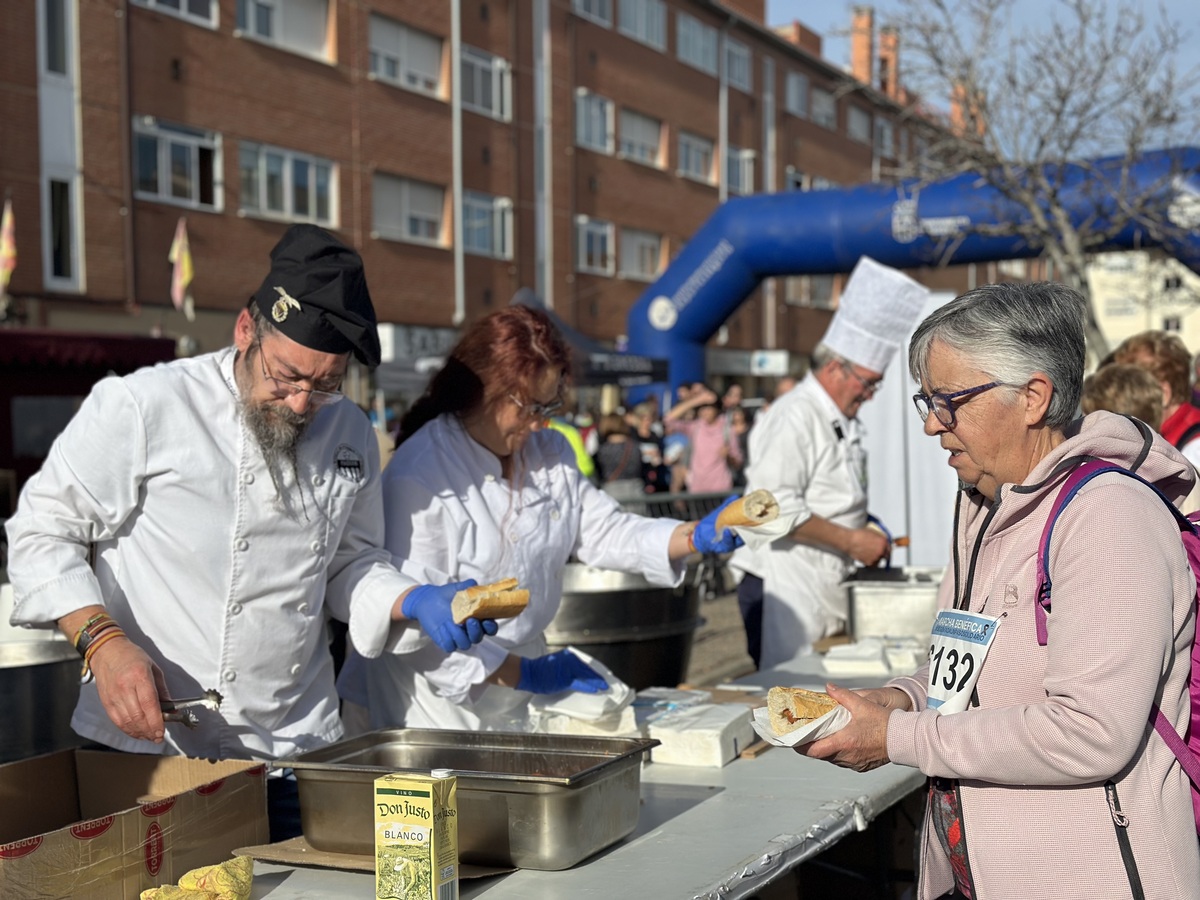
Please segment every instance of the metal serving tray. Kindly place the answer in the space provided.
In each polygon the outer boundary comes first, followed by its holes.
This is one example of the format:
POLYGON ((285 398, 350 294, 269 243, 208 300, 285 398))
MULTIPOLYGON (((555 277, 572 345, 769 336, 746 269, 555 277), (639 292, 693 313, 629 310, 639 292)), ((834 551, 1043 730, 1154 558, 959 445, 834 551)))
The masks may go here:
POLYGON ((385 729, 341 741, 276 764, 293 768, 298 782, 302 825, 305 838, 315 849, 374 856, 373 781, 380 775, 401 771, 426 772, 437 767, 451 769, 458 778, 458 837, 461 862, 549 870, 566 869, 633 832, 637 824, 640 801, 640 766, 645 753, 660 742, 650 739, 413 729, 385 729))
POLYGON ((849 630, 855 640, 871 637, 892 637, 915 636, 924 642, 929 636, 937 610, 937 594, 945 569, 940 567, 906 567, 885 569, 858 569, 854 578, 846 582, 849 595, 849 630))

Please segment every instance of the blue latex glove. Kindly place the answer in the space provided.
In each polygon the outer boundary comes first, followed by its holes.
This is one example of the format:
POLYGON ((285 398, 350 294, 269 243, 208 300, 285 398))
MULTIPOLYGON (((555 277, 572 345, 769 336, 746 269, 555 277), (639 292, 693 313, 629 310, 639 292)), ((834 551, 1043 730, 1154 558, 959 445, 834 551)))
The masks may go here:
POLYGON ((443 585, 420 585, 412 589, 405 598, 401 607, 403 615, 418 622, 423 631, 445 652, 450 653, 456 649, 465 650, 482 640, 485 635, 495 634, 499 626, 494 620, 469 618, 461 625, 454 622, 451 610, 452 599, 458 591, 477 585, 473 578, 465 581, 443 585))
POLYGON ((609 683, 567 648, 538 658, 522 658, 517 689, 539 694, 554 694, 569 690, 587 693, 598 693, 608 690, 609 683))
POLYGON ((741 498, 739 494, 730 497, 716 509, 711 512, 698 522, 692 535, 692 543, 696 550, 702 553, 728 553, 743 545, 744 541, 730 529, 722 529, 721 534, 716 534, 716 520, 721 511, 730 504, 741 498))

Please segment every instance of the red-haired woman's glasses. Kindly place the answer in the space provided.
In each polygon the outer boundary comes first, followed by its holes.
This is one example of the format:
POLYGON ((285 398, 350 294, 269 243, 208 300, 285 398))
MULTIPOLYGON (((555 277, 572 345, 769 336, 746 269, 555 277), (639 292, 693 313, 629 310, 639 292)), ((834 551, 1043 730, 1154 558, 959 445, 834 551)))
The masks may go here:
POLYGON ((552 400, 544 403, 534 402, 523 402, 513 394, 509 394, 509 398, 518 408, 525 419, 532 421, 544 420, 552 417, 561 411, 564 405, 562 397, 556 397, 552 400))

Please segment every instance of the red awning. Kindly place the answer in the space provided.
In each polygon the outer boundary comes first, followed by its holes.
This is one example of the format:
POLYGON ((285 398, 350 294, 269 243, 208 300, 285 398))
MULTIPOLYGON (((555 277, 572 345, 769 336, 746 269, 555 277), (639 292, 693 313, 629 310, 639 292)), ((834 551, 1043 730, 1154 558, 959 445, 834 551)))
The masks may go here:
POLYGON ((31 329, 0 329, 0 367, 45 368, 75 368, 108 370, 122 375, 142 367, 175 358, 176 348, 174 339, 132 335, 115 335, 31 329))

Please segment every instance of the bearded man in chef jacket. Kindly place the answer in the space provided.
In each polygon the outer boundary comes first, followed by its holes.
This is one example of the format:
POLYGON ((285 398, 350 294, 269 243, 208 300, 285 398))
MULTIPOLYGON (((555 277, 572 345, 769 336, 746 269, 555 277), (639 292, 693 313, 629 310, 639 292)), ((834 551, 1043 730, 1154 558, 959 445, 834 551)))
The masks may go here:
MULTIPOLYGON (((384 546, 378 447, 369 418, 340 392, 351 354, 368 367, 381 361, 376 319, 359 255, 315 225, 289 227, 271 254, 271 271, 235 321, 233 347, 100 381, 52 447, 43 469, 27 483, 8 527, 15 626, 59 627, 86 657, 92 678, 83 685, 71 726, 82 736, 123 751, 219 758, 285 758, 342 737, 326 623, 329 616, 348 622, 353 645, 367 657, 397 644, 405 627, 420 627, 447 651, 467 648, 495 629, 495 622, 452 623, 451 596, 465 584, 423 585, 397 570, 384 546), (196 728, 163 721, 170 698, 196 698, 212 688, 223 695, 218 710, 195 707, 196 728)), ((272 778, 270 794, 294 800, 294 783, 272 778)))
POLYGON ((924 307, 930 292, 903 274, 863 256, 852 272, 827 332, 813 353, 811 370, 801 383, 775 401, 756 421, 749 435, 746 493, 765 487, 779 500, 783 535, 770 542, 737 549, 729 565, 742 576, 738 588, 739 605, 746 626, 748 650, 758 668, 770 668, 812 651, 815 641, 843 631, 848 617, 847 593, 842 583, 858 564, 874 566, 890 553, 888 537, 867 525, 867 460, 858 410, 876 393, 888 365, 924 307))

